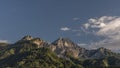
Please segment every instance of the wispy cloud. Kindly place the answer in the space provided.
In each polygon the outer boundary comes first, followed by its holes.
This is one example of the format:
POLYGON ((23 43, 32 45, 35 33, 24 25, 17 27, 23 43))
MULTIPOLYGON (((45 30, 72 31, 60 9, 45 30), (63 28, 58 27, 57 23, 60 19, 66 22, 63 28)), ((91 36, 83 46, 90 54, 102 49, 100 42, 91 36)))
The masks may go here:
POLYGON ((76 32, 80 32, 82 30, 74 29, 71 31, 76 32))
POLYGON ((79 21, 81 19, 76 17, 72 19, 75 21, 79 21))
POLYGON ((63 27, 61 28, 60 29, 60 30, 65 31, 69 31, 71 29, 68 27, 63 27))

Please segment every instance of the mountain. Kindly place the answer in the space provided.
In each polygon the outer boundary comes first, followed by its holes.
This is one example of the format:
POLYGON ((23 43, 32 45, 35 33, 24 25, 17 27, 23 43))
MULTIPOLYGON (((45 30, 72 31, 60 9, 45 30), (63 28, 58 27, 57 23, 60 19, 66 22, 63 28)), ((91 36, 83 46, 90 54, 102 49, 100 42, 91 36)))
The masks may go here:
POLYGON ((111 56, 115 54, 116 53, 114 53, 110 50, 102 47, 95 50, 88 50, 79 46, 69 39, 67 38, 59 38, 55 41, 54 41, 50 47, 50 50, 51 48, 53 52, 54 51, 57 55, 62 57, 69 56, 76 58, 82 58, 91 59, 94 58, 92 59, 97 58, 102 58, 106 56, 111 56))
POLYGON ((28 68, 26 67, 33 68, 39 68, 37 67, 44 68, 55 68, 57 67, 62 68, 66 67, 71 68, 80 68, 83 66, 79 65, 78 65, 74 63, 69 60, 67 60, 63 58, 58 57, 49 47, 48 49, 49 44, 43 40, 42 40, 39 38, 34 38, 30 36, 25 36, 14 44, 9 45, 7 48, 8 49, 2 50, 1 49, 0 58, 0 68, 12 67, 13 68, 13 67, 18 68, 28 68), (70 66, 67 66, 68 65, 70 66))
POLYGON ((32 38, 34 37, 27 35, 29 36, 25 36, 15 44, 20 44, 18 43, 22 44, 20 43, 32 44, 36 45, 38 48, 43 47, 43 46, 49 44, 47 42, 39 38, 32 38))
POLYGON ((14 68, 27 68, 25 67, 34 68, 106 68, 104 67, 111 68, 115 68, 120 67, 120 55, 119 53, 115 53, 108 49, 102 47, 97 49, 92 50, 88 50, 79 46, 69 39, 67 38, 59 38, 53 42, 51 43, 46 42, 48 41, 43 40, 40 38, 35 38, 31 36, 27 35, 28 36, 25 36, 21 39, 14 43, 15 44, 4 45, 4 48, 0 50, 0 68, 7 68, 5 67, 14 68))
POLYGON ((95 50, 94 49, 94 54, 90 57, 93 58, 102 58, 108 56, 112 56, 116 54, 114 53, 110 50, 102 47, 101 47, 99 48, 95 50))
POLYGON ((52 50, 53 51, 59 56, 62 57, 69 56, 76 57, 76 58, 80 56, 79 54, 81 53, 82 54, 85 50, 85 48, 80 48, 82 47, 77 46, 77 44, 76 44, 69 39, 67 38, 58 38, 57 40, 52 43, 50 47, 52 50))

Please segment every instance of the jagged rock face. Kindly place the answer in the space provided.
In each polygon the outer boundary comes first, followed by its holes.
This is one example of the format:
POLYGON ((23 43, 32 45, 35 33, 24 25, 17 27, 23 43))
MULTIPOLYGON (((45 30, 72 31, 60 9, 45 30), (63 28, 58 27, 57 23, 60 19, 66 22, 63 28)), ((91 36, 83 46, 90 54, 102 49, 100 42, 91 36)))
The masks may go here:
POLYGON ((37 45, 37 49, 38 48, 48 45, 49 44, 45 41, 39 38, 33 38, 33 37, 28 35, 28 36, 23 37, 23 38, 16 43, 16 44, 21 43, 25 43, 29 44, 27 43, 32 44, 30 43, 37 45))
POLYGON ((45 46, 43 45, 48 45, 48 43, 43 40, 42 40, 39 38, 35 38, 31 40, 34 44, 38 45, 38 48, 45 46))
POLYGON ((28 35, 26 36, 25 36, 20 40, 32 40, 34 38, 32 36, 28 35))
POLYGON ((92 58, 101 58, 107 56, 113 55, 113 53, 111 52, 112 51, 105 48, 101 47, 102 48, 99 48, 95 50, 90 50, 89 53, 89 57, 92 58))
POLYGON ((60 38, 58 39, 51 44, 55 45, 60 48, 69 47, 75 47, 77 45, 75 44, 70 40, 67 38, 60 38))
POLYGON ((34 38, 33 40, 32 38, 32 42, 38 45, 40 45, 44 42, 46 41, 44 41, 39 38, 34 38))
POLYGON ((84 48, 82 48, 78 46, 70 40, 66 38, 61 38, 57 39, 55 42, 54 41, 50 47, 52 50, 52 51, 56 52, 58 56, 64 56, 69 54, 70 55, 74 57, 79 57, 80 53, 82 53, 80 54, 84 53, 84 48))

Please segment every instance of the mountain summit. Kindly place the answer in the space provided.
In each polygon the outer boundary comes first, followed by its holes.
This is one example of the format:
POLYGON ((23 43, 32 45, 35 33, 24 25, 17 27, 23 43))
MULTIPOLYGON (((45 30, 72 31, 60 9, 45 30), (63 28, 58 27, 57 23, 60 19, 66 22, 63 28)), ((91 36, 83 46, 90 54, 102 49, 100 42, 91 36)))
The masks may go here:
POLYGON ((51 44, 56 45, 62 48, 63 47, 75 47, 76 45, 74 42, 67 38, 63 38, 61 37, 59 38, 51 44))
POLYGON ((34 38, 32 36, 28 35, 26 36, 25 36, 20 40, 32 40, 34 38))
POLYGON ((35 44, 33 45, 38 47, 37 48, 43 47, 48 45, 49 44, 45 41, 37 37, 38 38, 35 38, 29 35, 25 36, 17 42, 16 41, 15 46, 17 44, 21 45, 24 44, 28 44, 29 47, 29 44, 35 44))
POLYGON ((50 49, 51 47, 52 51, 53 51, 59 56, 63 56, 61 57, 66 56, 79 57, 79 55, 81 55, 84 51, 85 53, 85 48, 80 47, 72 41, 71 40, 67 38, 61 38, 63 37, 59 38, 51 44, 50 49))

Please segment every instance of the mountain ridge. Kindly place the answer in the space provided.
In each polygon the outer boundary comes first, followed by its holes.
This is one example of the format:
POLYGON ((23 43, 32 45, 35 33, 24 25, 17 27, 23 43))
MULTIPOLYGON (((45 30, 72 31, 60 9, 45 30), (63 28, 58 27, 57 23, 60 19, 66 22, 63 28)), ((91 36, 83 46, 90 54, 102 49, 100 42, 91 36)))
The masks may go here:
POLYGON ((101 47, 97 49, 91 50, 89 50, 79 46, 75 43, 69 39, 67 38, 59 38, 51 43, 46 42, 48 41, 43 40, 40 38, 35 38, 31 36, 27 35, 29 36, 24 36, 24 37, 13 44, 9 44, 9 45, 0 51, 0 63, 1 67, 14 67, 18 66, 19 67, 17 68, 26 66, 30 67, 39 66, 41 68, 43 67, 44 68, 44 65, 48 66, 46 68, 50 68, 51 66, 55 66, 51 68, 57 68, 55 67, 62 68, 89 68, 98 67, 102 68, 107 67, 111 68, 109 67, 113 66, 115 68, 117 66, 119 66, 120 62, 120 54, 115 53, 108 49, 101 47), (12 64, 9 62, 14 61, 12 64), (51 64, 50 67, 49 66, 49 64, 51 64), (50 63, 51 61, 52 63, 52 64, 50 63), (32 63, 33 62, 35 63, 32 63))
POLYGON ((29 35, 28 35, 26 36, 25 36, 21 39, 17 43, 21 41, 24 42, 29 41, 31 43, 36 45, 38 47, 36 48, 45 47, 49 47, 52 51, 56 53, 57 55, 62 56, 66 53, 71 53, 73 57, 89 58, 99 58, 104 57, 108 55, 107 53, 115 53, 110 50, 103 47, 101 47, 97 49, 91 50, 93 49, 89 50, 87 49, 79 46, 71 40, 69 38, 65 38, 61 37, 51 43, 48 44, 48 42, 37 37, 38 38, 35 38, 29 35), (95 52, 93 54, 90 52, 95 52))

